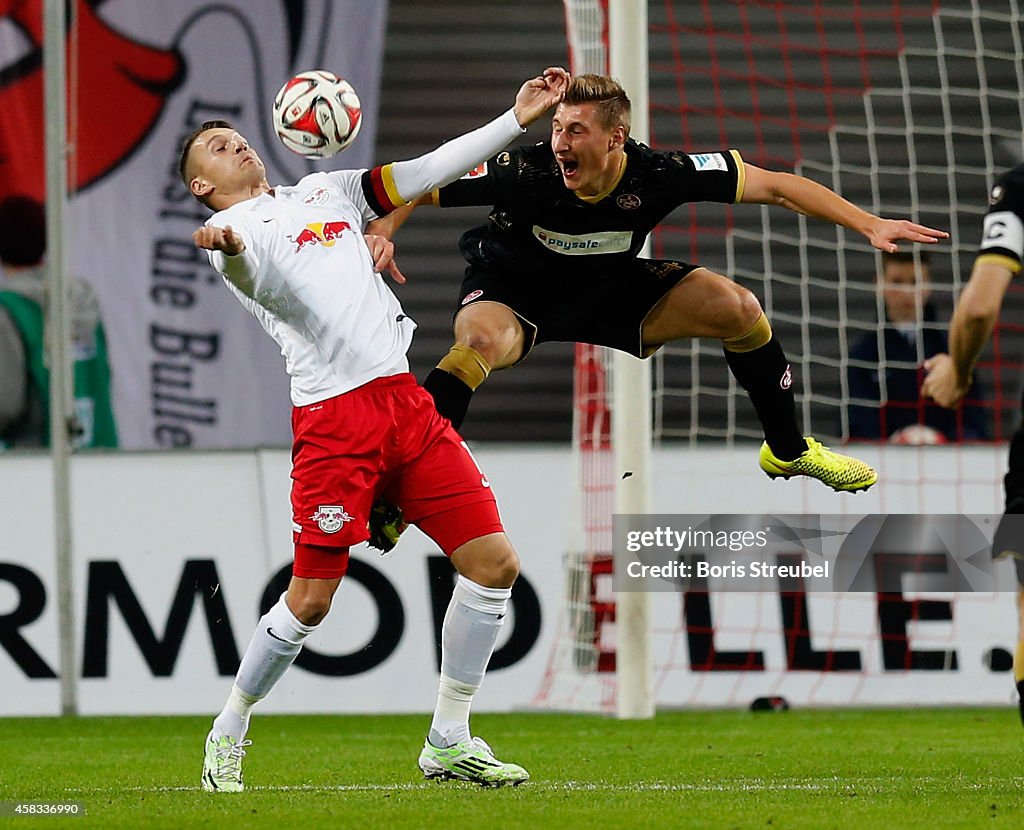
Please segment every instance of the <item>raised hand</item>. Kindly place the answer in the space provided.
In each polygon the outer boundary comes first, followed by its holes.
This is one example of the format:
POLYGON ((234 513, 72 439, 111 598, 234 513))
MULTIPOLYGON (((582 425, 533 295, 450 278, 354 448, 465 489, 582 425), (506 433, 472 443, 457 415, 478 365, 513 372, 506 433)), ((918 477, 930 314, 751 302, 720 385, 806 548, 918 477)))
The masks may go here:
POLYGON ((561 67, 548 67, 542 75, 528 80, 524 83, 517 94, 514 109, 519 124, 524 127, 536 120, 547 110, 561 101, 569 82, 569 73, 561 67))
POLYGON ((957 374, 951 357, 945 353, 939 353, 925 361, 924 367, 927 374, 923 382, 921 391, 923 396, 931 399, 940 406, 947 408, 955 408, 966 395, 970 387, 970 382, 963 383, 958 380, 957 374))
POLYGON ((243 239, 229 225, 223 228, 203 225, 193 233, 193 242, 197 247, 209 250, 218 250, 229 256, 236 256, 246 249, 243 239))

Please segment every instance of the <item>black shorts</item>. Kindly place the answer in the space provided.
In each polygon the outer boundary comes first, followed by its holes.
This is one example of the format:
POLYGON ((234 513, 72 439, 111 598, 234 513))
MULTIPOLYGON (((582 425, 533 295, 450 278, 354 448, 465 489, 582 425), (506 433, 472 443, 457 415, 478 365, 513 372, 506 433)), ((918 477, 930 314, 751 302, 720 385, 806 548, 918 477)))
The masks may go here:
POLYGON ((641 341, 642 324, 655 305, 686 276, 700 266, 672 260, 633 259, 613 273, 599 272, 583 274, 549 271, 510 273, 474 264, 467 267, 456 315, 466 306, 480 302, 496 302, 508 306, 517 316, 524 328, 523 360, 535 344, 554 341, 587 343, 612 348, 640 357, 647 357, 656 350, 643 351, 641 341))

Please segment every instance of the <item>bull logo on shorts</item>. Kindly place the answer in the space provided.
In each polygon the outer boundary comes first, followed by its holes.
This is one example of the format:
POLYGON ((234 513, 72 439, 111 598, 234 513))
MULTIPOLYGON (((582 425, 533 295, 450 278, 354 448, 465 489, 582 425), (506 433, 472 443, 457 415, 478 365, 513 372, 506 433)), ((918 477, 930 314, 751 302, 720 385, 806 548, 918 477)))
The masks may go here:
POLYGON ((316 521, 322 532, 330 534, 337 532, 347 522, 354 520, 354 517, 346 512, 343 506, 339 505, 320 505, 315 513, 310 517, 312 521, 316 521))

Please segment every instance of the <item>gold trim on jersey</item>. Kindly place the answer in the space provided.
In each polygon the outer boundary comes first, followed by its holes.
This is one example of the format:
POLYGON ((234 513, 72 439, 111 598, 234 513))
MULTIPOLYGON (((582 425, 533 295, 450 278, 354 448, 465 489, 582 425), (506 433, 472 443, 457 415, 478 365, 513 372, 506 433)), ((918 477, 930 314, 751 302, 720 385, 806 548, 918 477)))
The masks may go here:
POLYGON ((742 199, 745 187, 745 166, 742 158, 738 150, 730 148, 729 152, 733 159, 737 169, 737 181, 736 196, 733 202, 735 204, 739 203, 742 199))
POLYGON ((395 206, 401 206, 407 204, 408 200, 403 197, 398 190, 395 184, 393 174, 393 164, 385 164, 381 169, 381 182, 388 197, 395 206))
POLYGON ((996 265, 1007 268, 1014 276, 1022 270, 1022 263, 1012 257, 1001 254, 993 253, 981 253, 975 258, 975 263, 984 263, 996 265))
POLYGON ((440 196, 440 189, 435 187, 430 193, 432 206, 437 207, 441 207, 440 196))
POLYGON ((583 195, 577 191, 575 195, 580 199, 589 204, 594 204, 607 197, 617 187, 624 175, 628 160, 624 151, 623 153, 618 172, 610 186, 605 190, 595 195, 591 196, 583 195))

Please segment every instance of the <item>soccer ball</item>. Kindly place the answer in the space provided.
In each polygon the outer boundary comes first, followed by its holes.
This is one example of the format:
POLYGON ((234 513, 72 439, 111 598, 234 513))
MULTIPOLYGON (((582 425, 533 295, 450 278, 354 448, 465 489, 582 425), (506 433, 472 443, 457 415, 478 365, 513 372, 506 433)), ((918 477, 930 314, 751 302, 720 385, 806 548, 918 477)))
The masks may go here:
POLYGON ((921 424, 911 424, 897 431, 890 436, 889 441, 891 444, 916 446, 937 445, 948 443, 943 433, 927 425, 921 424))
POLYGON ((306 157, 326 158, 341 152, 353 142, 359 131, 361 123, 361 105, 357 94, 349 83, 330 72, 321 69, 301 73, 290 79, 276 95, 273 106, 274 129, 282 143, 290 150, 306 157))

